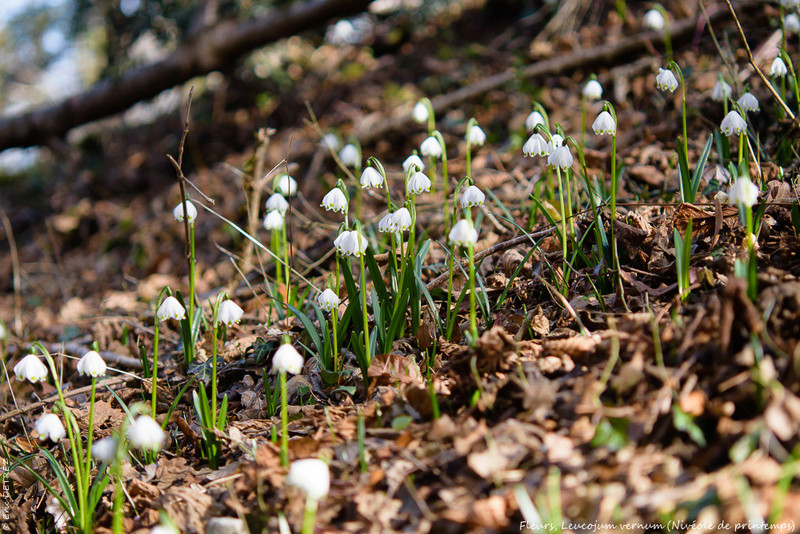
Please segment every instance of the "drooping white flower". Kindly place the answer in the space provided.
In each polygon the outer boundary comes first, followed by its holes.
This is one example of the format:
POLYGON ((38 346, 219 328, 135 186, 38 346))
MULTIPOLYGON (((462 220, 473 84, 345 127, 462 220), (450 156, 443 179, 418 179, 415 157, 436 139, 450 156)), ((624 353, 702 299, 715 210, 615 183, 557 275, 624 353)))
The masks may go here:
POLYGON ((783 77, 787 75, 788 71, 787 67, 782 58, 776 57, 773 61, 771 65, 770 71, 770 75, 774 77, 783 77))
POLYGON ((464 219, 460 219, 453 227, 450 231, 448 238, 449 243, 454 245, 467 247, 470 243, 474 245, 477 241, 478 237, 477 231, 470 220, 464 219))
POLYGON ((335 151, 338 150, 341 145, 341 143, 337 135, 333 133, 326 133, 323 137, 321 144, 325 147, 335 151))
POLYGON ((18 380, 27 380, 33 383, 44 381, 46 380, 48 373, 47 368, 37 356, 33 354, 28 354, 19 362, 14 366, 14 372, 18 380))
POLYGON ((594 132, 598 135, 616 135, 616 125, 612 116, 609 111, 602 111, 595 120, 592 126, 594 132))
POLYGON ((295 179, 287 174, 281 174, 274 180, 274 187, 277 193, 280 193, 281 195, 290 197, 296 195, 298 185, 295 179))
POLYGON ((281 194, 277 193, 273 193, 266 202, 266 211, 277 211, 283 214, 288 210, 289 206, 288 202, 281 194))
POLYGON ((726 115, 721 124, 721 130, 725 135, 730 136, 736 134, 740 134, 747 129, 747 123, 737 111, 733 110, 726 115))
POLYGON ((162 321, 170 319, 182 320, 185 316, 185 309, 177 299, 172 296, 168 296, 162 302, 156 313, 157 317, 162 321))
POLYGON ((477 125, 473 125, 470 129, 468 133, 468 141, 471 146, 483 146, 486 140, 486 135, 481 128, 477 125))
POLYGON ((662 13, 657 9, 651 9, 646 12, 643 19, 645 26, 653 30, 662 30, 665 26, 665 20, 662 13))
POLYGON ((748 233, 744 240, 745 245, 749 248, 758 249, 759 247, 757 240, 757 236, 753 233, 748 233))
POLYGON ((538 133, 533 133, 523 146, 523 154, 526 156, 532 156, 536 155, 542 157, 549 155, 549 144, 542 135, 538 133))
POLYGON ((355 145, 348 143, 343 147, 339 153, 339 158, 343 165, 349 167, 354 168, 360 165, 361 161, 361 155, 358 149, 355 145))
POLYGON ((562 147, 564 138, 558 134, 553 134, 549 143, 548 144, 549 149, 548 154, 556 147, 562 147))
POLYGON ((800 30, 800 20, 796 14, 791 13, 784 16, 784 30, 789 33, 798 33, 800 30))
POLYGON ((48 501, 45 507, 45 511, 52 516, 55 529, 58 532, 65 531, 68 524, 69 518, 68 514, 61 504, 61 502, 55 497, 51 497, 48 501))
POLYGON ((383 184, 383 177, 381 173, 376 169, 370 166, 365 168, 360 178, 360 184, 362 188, 376 187, 381 187, 383 184))
POLYGON ((278 348, 273 357, 272 364, 273 370, 290 374, 301 374, 304 362, 303 356, 289 343, 284 343, 278 348))
POLYGON ((287 484, 297 487, 307 495, 311 499, 316 501, 324 497, 328 494, 330 487, 330 472, 327 464, 319 459, 302 459, 292 462, 286 481, 287 484))
POLYGON ((540 124, 544 124, 544 118, 539 111, 532 111, 526 119, 525 124, 528 131, 534 130, 536 126, 540 124))
POLYGON ((42 441, 49 439, 54 442, 57 442, 66 436, 66 431, 60 419, 56 414, 50 413, 44 413, 35 423, 35 429, 39 435, 39 440, 42 441))
POLYGON ((164 440, 165 435, 161 425, 149 416, 145 415, 139 415, 130 425, 126 434, 131 446, 145 450, 156 451, 160 450, 164 440))
POLYGON ((394 212, 393 216, 392 225, 395 232, 401 232, 406 231, 410 229, 413 223, 410 211, 406 207, 402 207, 394 212))
POLYGON ((430 156, 436 158, 442 157, 443 150, 441 145, 436 137, 431 136, 425 139, 420 146, 420 153, 424 156, 430 156))
POLYGON ((90 350, 80 359, 77 365, 77 370, 80 375, 87 375, 93 378, 106 375, 107 370, 107 366, 102 357, 95 350, 90 350))
POLYGON ((420 172, 424 170, 425 166, 421 158, 417 154, 413 154, 404 161, 402 165, 404 173, 407 174, 412 165, 416 167, 415 172, 420 172))
POLYGON ((716 101, 723 101, 729 98, 732 92, 732 88, 728 83, 723 80, 718 80, 712 90, 712 99, 716 101))
POLYGON ((0 324, 0 340, 5 340, 7 336, 7 332, 5 327, 1 321, 0 324))
POLYGON ((381 218, 378 223, 378 231, 382 233, 392 233, 396 232, 396 228, 394 225, 394 213, 389 212, 381 218))
MULTIPOLYGON (((363 234, 359 236, 358 231, 352 230, 354 231, 344 232, 340 236, 341 239, 337 248, 341 254, 351 255, 357 257, 363 254, 366 250, 368 246, 368 242, 363 234)), ((336 241, 334 243, 336 246, 336 241)))
MULTIPOLYGON (((188 217, 188 222, 191 224, 196 220, 197 216, 197 210, 191 201, 187 200, 185 202, 186 213, 188 217)), ((173 210, 173 217, 179 222, 183 222, 184 218, 184 203, 179 203, 173 210)))
MULTIPOLYGON (((159 524, 151 528, 149 534, 180 534, 175 529, 170 527, 159 524)), ((345 21, 339 21, 342 22, 347 22, 345 21)))
POLYGON ((284 222, 284 215, 280 212, 276 210, 272 210, 267 213, 264 219, 263 223, 263 227, 267 230, 279 230, 283 228, 284 222))
POLYGON ((412 116, 415 122, 420 123, 424 123, 428 120, 429 116, 429 112, 427 107, 422 101, 418 101, 415 105, 412 112, 412 116))
POLYGON ((320 308, 326 312, 330 312, 334 309, 338 307, 340 300, 335 292, 329 288, 326 288, 323 292, 318 295, 317 300, 320 308))
POLYGON ((432 185, 430 179, 423 172, 417 172, 409 178, 407 186, 407 195, 415 195, 430 191, 431 185, 432 185))
POLYGON ((656 78, 656 86, 658 89, 673 92, 678 88, 678 81, 674 74, 671 70, 659 68, 659 72, 656 78))
POLYGON ((565 171, 571 167, 573 163, 573 157, 568 147, 566 146, 560 146, 552 148, 553 149, 548 157, 548 166, 555 168, 560 168, 565 171))
POLYGON ((115 459, 117 447, 117 440, 112 437, 106 437, 94 442, 91 448, 92 455, 95 460, 106 463, 110 463, 115 459))
POLYGON ((244 313, 242 308, 231 300, 227 299, 220 304, 218 319, 229 327, 239 322, 244 313))
POLYGON ((485 203, 485 195, 477 186, 471 185, 463 193, 460 200, 460 204, 463 208, 481 206, 485 203))
POLYGON ((758 186, 751 182, 749 178, 745 176, 739 177, 729 190, 729 198, 730 202, 743 205, 747 207, 752 207, 757 203, 759 190, 758 186))
POLYGON ((327 211, 346 213, 348 208, 348 202, 346 197, 342 190, 338 187, 335 187, 323 197, 321 205, 327 211))
POLYGON ((758 100, 752 93, 746 92, 736 101, 742 109, 747 112, 756 112, 760 109, 758 100))
POLYGON ((585 98, 589 100, 597 100, 602 97, 603 89, 599 82, 593 79, 588 81, 583 88, 582 93, 585 98))

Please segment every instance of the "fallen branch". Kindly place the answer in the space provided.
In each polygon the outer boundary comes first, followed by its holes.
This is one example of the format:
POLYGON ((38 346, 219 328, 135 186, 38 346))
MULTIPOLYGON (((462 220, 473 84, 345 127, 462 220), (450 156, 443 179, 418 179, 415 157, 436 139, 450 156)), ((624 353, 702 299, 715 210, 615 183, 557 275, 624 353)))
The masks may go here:
POLYGON ((121 112, 138 102, 154 97, 163 91, 198 76, 217 70, 224 70, 243 55, 256 48, 319 25, 331 20, 363 11, 372 0, 311 0, 282 11, 278 11, 248 22, 227 21, 202 32, 180 45, 176 51, 160 62, 127 71, 118 78, 101 80, 87 91, 54 105, 0 121, 0 150, 13 147, 23 147, 44 144, 61 137, 74 127, 121 112))

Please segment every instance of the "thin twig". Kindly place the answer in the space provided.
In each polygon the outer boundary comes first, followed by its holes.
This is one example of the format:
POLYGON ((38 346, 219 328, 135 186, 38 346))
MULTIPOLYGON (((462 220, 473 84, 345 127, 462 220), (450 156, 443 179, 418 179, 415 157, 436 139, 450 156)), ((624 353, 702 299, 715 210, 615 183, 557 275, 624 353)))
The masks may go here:
POLYGON ((22 309, 21 292, 21 275, 19 257, 11 223, 4 209, 0 208, 0 217, 2 220, 9 246, 12 264, 13 274, 14 300, 14 330, 18 336, 22 336, 21 309, 22 309))

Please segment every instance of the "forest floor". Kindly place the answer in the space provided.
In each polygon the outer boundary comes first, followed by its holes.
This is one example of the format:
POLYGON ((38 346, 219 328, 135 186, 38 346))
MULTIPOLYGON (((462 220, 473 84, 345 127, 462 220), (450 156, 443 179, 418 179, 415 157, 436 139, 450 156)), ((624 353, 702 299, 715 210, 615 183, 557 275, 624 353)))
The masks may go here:
MULTIPOLYGON (((375 354, 364 381, 350 347, 345 352, 345 372, 332 385, 308 350, 303 372, 289 381, 289 457, 328 459, 333 484, 318 508, 317 532, 468 532, 567 531, 762 532, 766 523, 783 532, 800 529, 800 446, 800 300, 796 157, 798 131, 751 68, 731 16, 714 18, 714 41, 697 2, 664 2, 672 21, 701 20, 672 42, 686 81, 690 163, 693 169, 709 137, 717 132, 695 202, 682 204, 676 150, 681 132, 681 93, 656 90, 657 69, 667 67, 659 40, 561 72, 529 79, 517 75, 437 115, 437 125, 448 145, 450 188, 466 173, 464 135, 468 118, 475 117, 489 138, 472 158, 473 179, 488 197, 479 210, 477 253, 495 246, 479 265, 479 339, 469 347, 468 297, 456 309, 457 323, 450 340, 438 328, 446 313, 446 285, 430 289, 434 307, 422 296, 420 326, 410 320, 388 354, 375 354), (581 140, 581 89, 596 74, 617 115, 617 159, 622 163, 614 228, 620 248, 617 274, 601 261, 585 183, 574 178, 574 226, 579 242, 568 282, 563 284, 562 245, 547 216, 559 219, 559 203, 542 158, 522 156, 526 119, 535 100, 576 140, 581 140), (714 199, 732 184, 719 127, 725 112, 710 95, 720 72, 734 88, 734 100, 748 87, 762 104, 749 118, 749 137, 761 156, 749 169, 761 192, 758 202, 757 295, 749 297, 747 281, 735 275, 735 261, 747 258, 746 235, 737 208, 714 199), (683 233, 692 221, 689 296, 679 296, 674 230, 683 233), (430 389, 435 390, 440 416, 435 418, 430 389)), ((322 289, 334 268, 333 240, 342 217, 318 206, 341 172, 320 141, 306 106, 313 110, 322 130, 346 137, 407 116, 420 97, 443 95, 524 66, 595 49, 641 33, 644 7, 632 1, 624 21, 610 2, 562 2, 556 16, 496 17, 479 8, 445 13, 419 26, 400 17, 381 22, 373 48, 324 44, 310 36, 289 38, 252 61, 283 61, 268 77, 249 74, 196 87, 184 159, 186 176, 214 205, 190 190, 193 201, 247 229, 253 169, 287 169, 300 183, 287 218, 299 308, 306 310, 306 283, 322 289)), ((67 152, 53 156, 46 179, 4 183, 2 204, 15 239, 0 251, 0 315, 9 333, 4 352, 10 369, 39 340, 58 358, 67 393, 91 383, 75 371, 75 360, 95 341, 112 369, 107 387, 99 386, 93 432, 98 439, 125 425, 121 403, 149 402, 151 389, 139 356, 153 351, 154 303, 164 286, 187 293, 183 227, 171 217, 181 193, 167 154, 178 155, 185 107, 153 125, 132 127, 108 121, 67 152)), ((242 517, 252 532, 278 531, 281 513, 298 532, 305 502, 286 482, 278 444, 279 418, 269 413, 264 391, 275 386, 269 358, 287 333, 297 349, 314 346, 298 318, 281 319, 267 289, 286 294, 275 278, 274 261, 219 218, 202 208, 195 227, 199 302, 206 308, 223 290, 246 311, 220 351, 219 390, 229 401, 229 426, 219 433, 221 467, 213 471, 201 455, 202 432, 188 393, 166 423, 167 441, 155 465, 133 459, 125 468, 125 532, 148 533, 164 509, 184 533, 203 533, 213 516, 242 517)), ((53 403, 53 383, 30 385, 13 379, 0 385, 3 446, 10 462, 44 446, 69 465, 64 448, 37 442, 32 424, 53 403)), ((44 485, 19 466, 4 480, 5 522, 15 533, 51 530, 44 485)), ((362 152, 383 162, 395 199, 403 196, 402 163, 428 134, 410 119, 363 143, 362 152)), ((418 195, 417 243, 431 242, 420 273, 427 285, 447 269, 448 250, 440 191, 418 195)), ((163 416, 197 368, 184 369, 179 327, 162 322, 157 412, 163 416)), ((777 5, 742 6, 743 28, 760 67, 768 73, 780 30, 777 5)), ((611 142, 590 129, 603 103, 587 102, 586 173, 608 183, 611 142)), ((363 197, 361 223, 372 229, 387 209, 380 191, 363 197)), ((98 532, 111 532, 111 485, 96 510, 98 532)), ((88 391, 67 397, 81 425, 88 420, 88 391)), ((204 328, 196 350, 201 362, 211 354, 211 336, 204 328)), ((55 480, 41 454, 27 461, 48 480, 55 480)), ((260 227, 266 191, 260 194, 257 237, 268 246, 270 235, 260 227)), ((456 296, 466 291, 462 277, 456 277, 456 296)), ((796 34, 787 47, 796 58, 796 34)))

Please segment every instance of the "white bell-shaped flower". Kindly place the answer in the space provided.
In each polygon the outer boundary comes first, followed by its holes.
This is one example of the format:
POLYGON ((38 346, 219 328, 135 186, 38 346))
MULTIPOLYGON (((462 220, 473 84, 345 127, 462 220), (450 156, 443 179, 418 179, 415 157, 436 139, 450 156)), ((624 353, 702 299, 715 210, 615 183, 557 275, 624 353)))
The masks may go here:
POLYGON ((44 413, 35 423, 35 429, 39 435, 39 440, 43 441, 49 439, 54 442, 57 442, 66 436, 66 431, 59 417, 52 413, 44 413))
POLYGON ((19 362, 14 366, 14 372, 18 380, 26 380, 32 383, 41 382, 46 380, 48 373, 47 368, 37 356, 33 354, 28 354, 19 362))
POLYGON ((659 72, 656 78, 656 87, 661 90, 670 91, 668 92, 673 92, 679 87, 678 81, 674 74, 671 70, 659 68, 659 72))
POLYGON ((382 233, 396 233, 396 228, 394 225, 394 213, 389 212, 381 218, 378 223, 378 231, 382 233))
POLYGON ((739 177, 729 190, 729 202, 746 206, 751 208, 757 203, 759 190, 758 186, 751 182, 751 180, 745 176, 743 177, 739 177))
POLYGON ((402 165, 404 173, 408 174, 409 170, 412 166, 416 167, 414 172, 420 172, 425 170, 425 166, 421 158, 417 154, 413 154, 404 161, 402 165))
POLYGON ((545 138, 540 133, 533 133, 523 146, 523 154, 526 156, 537 156, 544 157, 548 155, 550 151, 549 145, 545 138))
POLYGON ((66 530, 70 517, 57 498, 53 497, 48 500, 44 511, 52 516, 55 530, 60 533, 66 531, 66 530))
POLYGON ((266 211, 277 211, 283 214, 288 210, 289 204, 287 200, 279 193, 275 193, 270 196, 266 202, 266 211))
POLYGON ((450 231, 448 238, 449 243, 454 245, 466 247, 477 242, 478 236, 477 231, 471 221, 466 219, 460 219, 453 227, 450 231))
POLYGON ((77 365, 77 370, 80 375, 87 375, 93 378, 106 375, 107 370, 107 366, 105 362, 98 352, 90 350, 80 359, 77 365))
POLYGON ((301 354, 289 343, 284 343, 278 348, 273 357, 272 364, 273 370, 280 373, 283 372, 289 374, 300 374, 302 371, 304 360, 301 354))
POLYGON ((7 336, 7 332, 5 327, 1 321, 0 324, 0 340, 5 340, 7 336))
POLYGON ((328 494, 330 487, 330 472, 327 464, 319 459, 302 459, 292 462, 286 481, 287 484, 298 488, 306 494, 308 498, 317 501, 324 497, 328 494))
POLYGON ((429 112, 427 106, 421 101, 416 103, 414 107, 412 112, 412 116, 415 122, 420 123, 426 123, 429 117, 429 112))
POLYGON ((796 34, 800 29, 800 20, 796 14, 791 13, 784 16, 784 29, 787 33, 791 33, 796 34))
POLYGON ((186 311, 179 301, 174 296, 168 296, 163 300, 156 313, 157 317, 162 321, 169 319, 181 320, 185 318, 186 311))
POLYGON ((272 210, 267 213, 264 219, 263 223, 263 227, 267 230, 279 230, 283 228, 284 224, 284 215, 280 212, 276 210, 272 210))
POLYGON ((560 134, 553 134, 549 143, 548 144, 549 152, 552 152, 553 149, 557 147, 562 147, 564 139, 560 134))
POLYGON ((343 147, 339 153, 339 158, 342 164, 348 167, 353 168, 360 166, 361 160, 361 155, 358 149, 355 145, 348 143, 343 147))
POLYGON ((321 144, 327 148, 336 151, 340 149, 341 143, 337 135, 333 133, 328 133, 323 136, 321 144))
POLYGON ((603 89, 599 82, 593 79, 588 81, 583 88, 582 93, 585 98, 589 100, 597 100, 602 97, 603 89))
POLYGON ((736 101, 742 109, 747 112, 758 112, 760 109, 759 103, 756 97, 750 92, 746 92, 736 101))
POLYGON ((597 117, 594 122, 592 127, 596 135, 616 135, 616 124, 610 112, 606 111, 602 111, 597 117))
POLYGON ((736 134, 740 134, 747 129, 747 123, 737 111, 733 110, 726 115, 721 124, 721 130, 725 135, 730 136, 736 134))
POLYGON ((665 25, 665 20, 662 13, 657 9, 649 9, 645 14, 643 18, 644 25, 648 28, 658 31, 664 29, 665 25))
POLYGON ((375 188, 383 186, 383 177, 381 173, 376 169, 372 167, 366 167, 362 173, 360 180, 360 184, 362 188, 368 188, 373 187, 375 188))
POLYGON ((139 415, 130 425, 126 434, 131 445, 136 448, 152 451, 157 451, 161 449, 165 436, 164 432, 160 424, 149 416, 145 415, 139 415))
POLYGON ((727 100, 731 96, 732 92, 732 88, 728 83, 723 80, 718 80, 712 90, 712 99, 716 101, 722 101, 727 100))
POLYGON ((781 57, 776 57, 773 61, 771 65, 770 71, 770 75, 774 77, 783 77, 788 74, 788 70, 786 65, 781 57))
POLYGON ((573 157, 568 147, 566 146, 559 146, 553 148, 548 157, 548 166, 555 168, 560 168, 565 171, 571 167, 573 163, 573 157))
POLYGON ((115 459, 117 448, 117 440, 112 437, 106 437, 94 442, 91 448, 92 455, 94 459, 103 463, 110 463, 115 459))
POLYGON ((485 195, 476 185, 470 185, 463 193, 460 200, 460 204, 463 208, 481 206, 485 203, 485 195))
MULTIPOLYGON (((197 216, 197 209, 191 201, 187 200, 186 199, 185 204, 186 213, 188 217, 188 222, 191 224, 196 220, 197 216)), ((173 210, 173 216, 177 222, 183 222, 184 218, 184 203, 179 203, 173 210)))
POLYGON ((410 229, 413 223, 410 211, 406 207, 402 207, 394 212, 393 217, 393 221, 392 225, 395 232, 401 232, 406 231, 410 229))
POLYGON ((539 111, 532 111, 527 117, 525 122, 526 128, 529 132, 530 131, 534 130, 536 126, 540 124, 544 124, 544 118, 539 111))
POLYGON ((420 153, 424 156, 428 156, 438 158, 442 156, 443 152, 442 146, 437 138, 432 136, 425 139, 420 146, 420 153))
POLYGON ((409 178, 407 186, 407 195, 417 195, 430 190, 432 184, 429 178, 423 172, 417 172, 409 178))
POLYGON ((330 312, 338 307, 340 300, 335 292, 331 288, 326 288, 323 292, 318 295, 317 301, 321 309, 326 312, 330 312))
POLYGON ((473 125, 470 129, 468 135, 468 141, 471 146, 483 146, 486 140, 486 135, 481 128, 477 125, 473 125))
POLYGON ((290 197, 296 195, 298 186, 296 180, 287 174, 282 174, 277 177, 274 182, 274 187, 277 193, 280 193, 281 195, 290 197))
POLYGON ((243 315, 243 309, 234 302, 232 300, 226 299, 220 305, 218 317, 220 322, 224 323, 225 325, 229 327, 239 322, 243 315))
POLYGON ((339 252, 342 254, 350 255, 358 257, 362 255, 366 250, 368 246, 368 242, 366 238, 362 233, 359 237, 359 232, 355 231, 343 232, 344 237, 340 240, 339 252))
POLYGON ((335 187, 323 197, 321 205, 327 211, 346 213, 348 208, 348 201, 343 191, 339 187, 335 187))

